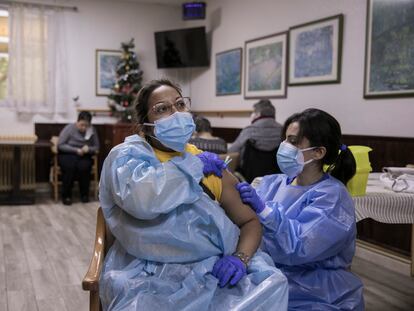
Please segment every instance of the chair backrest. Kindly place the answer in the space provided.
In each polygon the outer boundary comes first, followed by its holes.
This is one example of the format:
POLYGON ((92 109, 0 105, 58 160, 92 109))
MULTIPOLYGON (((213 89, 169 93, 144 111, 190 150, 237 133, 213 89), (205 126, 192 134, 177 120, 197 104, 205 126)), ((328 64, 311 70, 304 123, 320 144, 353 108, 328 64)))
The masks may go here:
POLYGON ((263 176, 267 175, 280 173, 280 170, 277 164, 276 155, 278 148, 278 146, 274 149, 270 151, 263 151, 256 148, 254 140, 248 140, 245 145, 243 154, 242 165, 239 169, 246 181, 250 183, 252 182, 254 178, 263 176))

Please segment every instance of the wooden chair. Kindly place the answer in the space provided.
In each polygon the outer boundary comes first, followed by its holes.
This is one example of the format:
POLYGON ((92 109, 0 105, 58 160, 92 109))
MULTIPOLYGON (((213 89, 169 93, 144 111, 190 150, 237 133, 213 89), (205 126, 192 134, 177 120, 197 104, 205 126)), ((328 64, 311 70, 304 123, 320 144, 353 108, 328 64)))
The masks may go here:
MULTIPOLYGON (((58 194, 59 186, 61 183, 59 176, 61 175, 61 170, 58 164, 58 136, 53 136, 50 140, 51 144, 51 151, 53 156, 50 171, 50 181, 52 188, 54 200, 57 202, 59 197, 59 192, 58 194)), ((91 176, 92 177, 91 184, 93 188, 94 194, 94 198, 97 199, 98 197, 98 185, 99 187, 98 178, 98 159, 97 154, 91 156, 93 161, 91 176)))
POLYGON ((97 219, 95 240, 93 254, 88 270, 82 282, 82 286, 83 290, 90 292, 90 311, 97 311, 102 310, 99 297, 99 280, 101 271, 103 266, 104 258, 111 245, 113 244, 114 238, 112 234, 106 224, 101 207, 99 207, 97 211, 97 219))

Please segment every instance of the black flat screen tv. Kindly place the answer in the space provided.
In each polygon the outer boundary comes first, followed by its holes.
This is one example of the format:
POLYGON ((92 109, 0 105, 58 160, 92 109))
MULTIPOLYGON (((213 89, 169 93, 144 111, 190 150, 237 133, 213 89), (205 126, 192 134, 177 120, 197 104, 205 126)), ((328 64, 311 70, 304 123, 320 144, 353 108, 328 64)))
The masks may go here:
POLYGON ((195 28, 189 28, 167 31, 155 32, 155 40, 157 64, 157 68, 171 68, 194 67, 198 67, 209 66, 205 27, 199 27, 195 28))

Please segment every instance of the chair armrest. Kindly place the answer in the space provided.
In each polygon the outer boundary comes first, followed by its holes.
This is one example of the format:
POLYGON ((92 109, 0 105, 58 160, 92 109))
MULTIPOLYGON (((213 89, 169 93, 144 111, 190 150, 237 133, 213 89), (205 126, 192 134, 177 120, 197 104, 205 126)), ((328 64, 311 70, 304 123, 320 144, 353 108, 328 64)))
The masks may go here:
POLYGON ((82 284, 83 290, 88 291, 98 291, 99 287, 99 282, 100 274, 102 269, 104 256, 105 246, 105 231, 106 233, 105 222, 101 207, 99 207, 97 213, 97 220, 95 242, 93 255, 87 272, 83 279, 82 284))

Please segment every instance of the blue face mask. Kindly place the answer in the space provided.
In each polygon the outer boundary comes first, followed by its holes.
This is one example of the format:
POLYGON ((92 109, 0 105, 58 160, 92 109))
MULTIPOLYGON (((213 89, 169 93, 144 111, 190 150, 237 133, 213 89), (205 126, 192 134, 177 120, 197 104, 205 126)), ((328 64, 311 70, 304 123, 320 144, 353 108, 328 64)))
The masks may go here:
POLYGON ((313 161, 315 159, 311 159, 305 162, 304 160, 303 151, 312 150, 318 147, 312 147, 304 149, 299 149, 293 145, 285 141, 280 144, 277 154, 277 162, 281 171, 289 177, 293 178, 297 176, 302 172, 305 165, 313 161))
POLYGON ((155 138, 161 142, 165 146, 171 149, 179 152, 183 152, 187 143, 191 137, 195 129, 195 125, 191 114, 187 112, 176 112, 171 115, 167 117, 161 119, 154 122, 154 124, 148 123, 144 123, 144 125, 151 126, 155 127, 154 133, 156 137, 155 138))

